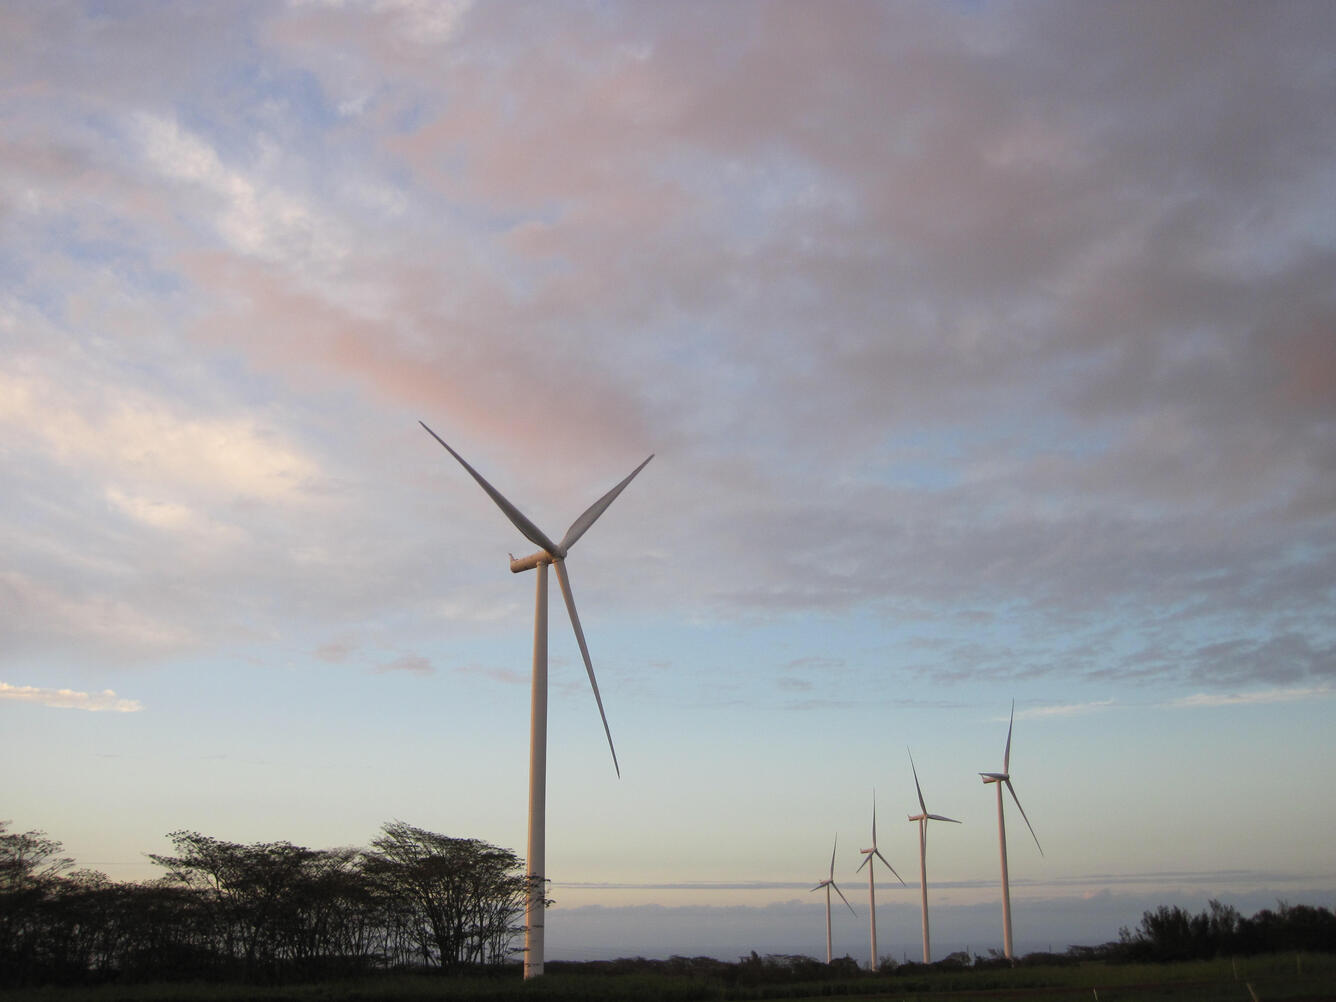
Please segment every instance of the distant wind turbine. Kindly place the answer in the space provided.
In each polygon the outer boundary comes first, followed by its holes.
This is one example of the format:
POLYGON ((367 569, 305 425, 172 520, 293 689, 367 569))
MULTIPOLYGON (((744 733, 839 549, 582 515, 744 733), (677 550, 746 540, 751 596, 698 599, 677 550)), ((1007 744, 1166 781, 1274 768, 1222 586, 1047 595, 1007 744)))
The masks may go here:
POLYGON ((874 868, 873 860, 874 856, 882 861, 903 885, 904 881, 882 854, 877 846, 875 798, 874 790, 872 820, 872 847, 860 850, 865 857, 858 869, 868 868, 870 908, 870 923, 871 957, 870 968, 874 973, 878 968, 878 960, 874 868))
POLYGON ((1004 756, 1003 770, 999 772, 980 773, 983 784, 996 784, 1000 855, 1004 942, 1004 955, 1009 959, 1013 957, 1012 927, 1008 877, 1006 839, 1002 787, 1006 786, 1022 815, 1042 856, 1043 850, 1018 798, 1012 785, 1009 770, 1009 761, 1014 713, 1014 703, 1013 699, 1004 756))
POLYGON ((530 978, 543 974, 544 952, 546 739, 547 727, 547 566, 554 567, 598 708, 618 776, 620 771, 583 631, 577 613, 565 564, 567 553, 651 459, 653 454, 585 511, 571 525, 560 543, 555 543, 489 483, 439 436, 421 421, 422 425, 466 470, 526 539, 541 548, 536 553, 519 559, 511 556, 510 567, 513 573, 537 569, 531 711, 529 814, 527 869, 528 886, 524 978, 530 978))
POLYGON ((856 913, 836 884, 833 875, 836 848, 838 841, 838 835, 836 835, 832 850, 832 854, 828 879, 822 881, 810 890, 815 891, 824 888, 826 901, 826 948, 827 964, 831 964, 832 958, 831 903, 830 891, 833 888, 856 918, 856 913))
POLYGON ((923 953, 923 964, 931 963, 927 886, 926 879, 926 841, 927 821, 934 820, 960 824, 959 820, 928 813, 925 804, 912 756, 911 750, 909 754, 921 811, 918 815, 910 815, 907 820, 919 823, 920 847, 920 871, 923 953))

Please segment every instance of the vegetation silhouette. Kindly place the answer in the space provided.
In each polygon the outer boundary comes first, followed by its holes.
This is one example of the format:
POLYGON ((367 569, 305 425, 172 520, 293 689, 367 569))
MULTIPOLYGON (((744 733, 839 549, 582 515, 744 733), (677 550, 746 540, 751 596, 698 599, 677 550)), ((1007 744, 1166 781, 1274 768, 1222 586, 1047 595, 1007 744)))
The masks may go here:
POLYGON ((1114 953, 1118 959, 1130 961, 1172 962, 1227 956, 1244 956, 1285 951, 1336 952, 1336 914, 1325 908, 1279 902, 1276 910, 1263 909, 1250 918, 1241 916, 1236 909, 1213 899, 1205 910, 1194 916, 1178 906, 1162 906, 1144 913, 1137 930, 1122 929, 1114 953))
POLYGON ((159 880, 119 884, 94 871, 75 870, 57 842, 38 830, 12 834, 0 821, 0 983, 6 986, 105 981, 183 980, 274 982, 324 979, 411 967, 458 971, 503 963, 514 955, 528 884, 522 860, 511 851, 472 838, 453 838, 396 821, 385 824, 369 848, 310 849, 287 842, 237 844, 188 830, 170 833, 174 854, 148 856, 166 871, 159 880))
MULTIPOLYGON (((0 988, 196 981, 245 985, 363 984, 374 975, 377 998, 452 997, 505 999, 504 983, 522 984, 516 955, 528 885, 522 858, 478 839, 449 837, 394 820, 366 848, 310 849, 285 842, 237 844, 187 830, 169 834, 175 852, 149 857, 165 871, 156 881, 118 883, 95 871, 77 869, 59 842, 41 831, 13 832, 0 821, 0 988), (408 972, 451 973, 455 987, 427 989, 402 977, 408 972)), ((751 954, 732 962, 710 957, 548 963, 553 993, 595 997, 696 998, 795 997, 805 995, 1038 989, 1046 985, 1112 986, 1239 977, 1248 957, 1253 978, 1274 976, 1272 958, 1286 951, 1295 984, 1336 984, 1336 914, 1325 908, 1281 902, 1248 918, 1215 900, 1197 916, 1173 905, 1147 911, 1136 929, 1122 928, 1117 941, 1008 960, 994 949, 987 958, 959 952, 930 965, 882 960, 879 972, 864 971, 848 956, 825 964, 807 956, 751 954)), ((362 988, 348 988, 347 997, 366 997, 362 988)), ((337 988, 319 998, 341 997, 337 988)))

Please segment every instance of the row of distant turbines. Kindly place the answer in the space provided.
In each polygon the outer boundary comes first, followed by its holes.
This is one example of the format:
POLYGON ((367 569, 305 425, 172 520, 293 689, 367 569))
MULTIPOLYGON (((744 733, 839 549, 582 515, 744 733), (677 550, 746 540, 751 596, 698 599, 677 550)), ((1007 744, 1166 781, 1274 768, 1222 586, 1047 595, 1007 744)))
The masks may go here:
MULTIPOLYGON (((1007 788, 1021 813, 1041 854, 1043 850, 1011 782, 1009 767, 1012 731, 1014 724, 1014 701, 1009 724, 1002 771, 979 773, 982 782, 996 786, 997 794, 1004 946, 1004 955, 1009 959, 1013 957, 1012 929, 1006 843, 1003 786, 1007 788)), ((910 760, 920 811, 907 817, 909 821, 919 823, 920 884, 923 964, 931 963, 931 951, 926 862, 927 828, 929 820, 960 824, 956 819, 928 812, 911 751, 910 760)), ((876 915, 875 859, 880 861, 904 886, 904 881, 878 848, 875 791, 872 813, 872 846, 859 850, 864 858, 857 870, 868 869, 870 926, 870 968, 876 972, 878 965, 878 953, 876 915)), ((835 891, 853 915, 857 914, 836 883, 834 874, 838 834, 833 845, 828 877, 813 887, 812 891, 825 890, 826 916, 826 960, 829 965, 833 958, 831 891, 835 891)))
MULTIPOLYGON (((531 711, 529 809, 526 921, 524 978, 533 978, 544 971, 545 825, 547 701, 547 566, 554 568, 599 711, 618 777, 620 770, 584 634, 578 616, 565 563, 569 551, 652 458, 652 454, 620 482, 585 510, 570 526, 560 543, 555 543, 424 422, 418 422, 466 470, 526 540, 540 548, 535 553, 518 559, 511 555, 510 568, 513 573, 536 570, 536 583, 531 711)), ((1006 786, 1024 817, 1024 812, 1011 784, 1009 770, 1011 731, 1010 724, 1002 772, 980 774, 984 783, 996 783, 1000 841, 1005 955, 1012 957, 1011 917, 1008 885, 1002 786, 1006 786)), ((920 864, 922 893, 924 961, 930 958, 926 879, 926 825, 929 820, 953 821, 927 812, 920 787, 918 792, 921 814, 909 817, 920 823, 920 864)), ((891 868, 877 848, 874 797, 872 847, 863 851, 868 870, 871 907, 872 967, 877 967, 875 881, 871 866, 874 855, 891 868)), ((849 904, 834 882, 834 850, 829 878, 816 886, 826 888, 827 920, 827 961, 831 961, 830 892, 832 888, 849 904)))

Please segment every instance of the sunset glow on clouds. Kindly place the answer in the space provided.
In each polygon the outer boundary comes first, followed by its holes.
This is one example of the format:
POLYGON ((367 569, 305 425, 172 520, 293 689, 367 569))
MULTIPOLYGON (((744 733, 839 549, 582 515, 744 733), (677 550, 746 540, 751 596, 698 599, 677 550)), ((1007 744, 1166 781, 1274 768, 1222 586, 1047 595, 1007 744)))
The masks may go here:
POLYGON ((506 553, 528 546, 416 422, 424 419, 551 536, 653 451, 657 457, 573 552, 570 571, 625 777, 617 784, 561 603, 553 604, 550 861, 575 885, 790 881, 811 876, 834 830, 863 832, 872 787, 907 810, 907 743, 947 813, 965 821, 940 865, 962 894, 993 879, 996 834, 977 770, 996 767, 1014 697, 1019 788, 1047 852, 1012 869, 1063 894, 1093 873, 1298 873, 1329 899, 1336 886, 1334 850, 1300 834, 1271 835, 1227 806, 1252 796, 1292 796, 1313 820, 1331 815, 1331 795, 1310 782, 1336 749, 1328 735, 1336 660, 1336 173, 1336 9, 1327 3, 873 4, 855 2, 82 4, 0 3, 0 636, 5 752, 41 761, 0 814, 65 840, 71 854, 133 877, 166 832, 190 826, 229 839, 362 844, 390 817, 522 848, 533 580, 509 573, 506 553), (676 855, 648 867, 630 847, 668 834, 676 855), (1134 825, 1147 797, 1159 813, 1154 839, 1134 825), (78 703, 143 713, 53 714, 78 703), (795 821, 795 789, 820 795, 795 821))

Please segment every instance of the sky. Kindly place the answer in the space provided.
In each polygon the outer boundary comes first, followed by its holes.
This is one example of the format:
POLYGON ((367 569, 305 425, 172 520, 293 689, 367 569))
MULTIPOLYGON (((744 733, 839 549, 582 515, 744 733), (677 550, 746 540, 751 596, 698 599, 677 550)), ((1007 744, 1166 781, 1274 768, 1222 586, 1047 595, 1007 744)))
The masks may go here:
POLYGON ((390 819, 525 851, 534 575, 508 571, 532 547, 417 422, 425 421, 552 538, 648 455, 655 457, 571 552, 567 565, 622 770, 618 779, 553 580, 548 785, 549 957, 824 951, 823 879, 838 835, 835 876, 859 914, 836 919, 836 951, 866 960, 867 886, 857 867, 876 811, 879 847, 909 886, 877 876, 882 951, 913 955, 918 937, 914 759, 929 810, 961 820, 929 832, 936 950, 1001 946, 995 799, 977 773, 1000 770, 1013 699, 1012 778, 1043 853, 1010 806, 1007 828, 1018 951, 1105 941, 1159 903, 1335 904, 1336 608, 1336 7, 1329 3, 411 2, 108 3, 0 0, 0 788, 0 819, 56 837, 79 863, 124 880, 153 879, 170 831, 322 847, 367 844, 390 819))

